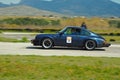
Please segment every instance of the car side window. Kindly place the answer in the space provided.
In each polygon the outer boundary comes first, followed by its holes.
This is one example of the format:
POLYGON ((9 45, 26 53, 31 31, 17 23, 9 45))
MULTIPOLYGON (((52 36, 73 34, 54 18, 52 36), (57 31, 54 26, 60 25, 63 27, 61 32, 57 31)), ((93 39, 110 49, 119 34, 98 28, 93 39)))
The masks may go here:
POLYGON ((71 28, 68 28, 64 33, 64 34, 69 35, 71 34, 71 28))
POLYGON ((90 36, 90 32, 89 32, 86 30, 81 30, 81 35, 86 36, 90 36))
POLYGON ((64 34, 69 35, 80 35, 80 29, 72 28, 68 28, 64 33, 64 34))

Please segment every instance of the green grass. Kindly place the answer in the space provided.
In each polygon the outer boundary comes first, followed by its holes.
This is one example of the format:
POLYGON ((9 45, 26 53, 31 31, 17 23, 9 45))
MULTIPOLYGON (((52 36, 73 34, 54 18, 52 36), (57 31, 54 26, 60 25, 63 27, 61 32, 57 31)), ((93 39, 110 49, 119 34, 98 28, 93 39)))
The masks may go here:
POLYGON ((18 42, 18 40, 16 39, 7 38, 3 37, 0 37, 0 42, 18 42))
POLYGON ((10 38, 0 37, 0 42, 29 42, 29 40, 25 37, 24 36, 21 40, 10 38))
POLYGON ((120 36, 103 36, 108 42, 119 43, 120 43, 120 36), (111 41, 111 40, 115 40, 116 41, 111 41))
POLYGON ((104 58, 86 57, 68 57, 64 56, 58 57, 52 56, 54 57, 50 57, 32 56, 0 56, 0 80, 119 80, 120 78, 120 58, 104 58))

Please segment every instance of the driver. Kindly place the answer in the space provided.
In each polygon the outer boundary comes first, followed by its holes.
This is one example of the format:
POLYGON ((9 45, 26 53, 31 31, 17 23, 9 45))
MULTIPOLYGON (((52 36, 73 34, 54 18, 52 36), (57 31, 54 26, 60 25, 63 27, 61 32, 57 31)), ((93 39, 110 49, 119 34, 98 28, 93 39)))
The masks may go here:
POLYGON ((79 34, 79 30, 77 29, 72 28, 71 30, 71 34, 74 35, 78 35, 79 34))

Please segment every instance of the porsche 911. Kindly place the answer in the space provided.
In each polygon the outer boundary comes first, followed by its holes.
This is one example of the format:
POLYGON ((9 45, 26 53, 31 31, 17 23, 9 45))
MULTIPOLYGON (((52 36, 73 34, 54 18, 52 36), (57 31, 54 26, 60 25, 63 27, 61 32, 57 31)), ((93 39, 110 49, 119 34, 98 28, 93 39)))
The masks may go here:
POLYGON ((47 49, 48 49, 52 48, 56 46, 71 47, 78 47, 83 48, 89 50, 94 50, 95 48, 108 47, 112 44, 108 43, 107 43, 105 39, 101 36, 87 29, 85 29, 80 27, 72 26, 68 26, 70 27, 66 27, 57 33, 55 34, 40 34, 36 35, 35 39, 32 39, 31 42, 34 46, 42 46, 42 48, 47 49))

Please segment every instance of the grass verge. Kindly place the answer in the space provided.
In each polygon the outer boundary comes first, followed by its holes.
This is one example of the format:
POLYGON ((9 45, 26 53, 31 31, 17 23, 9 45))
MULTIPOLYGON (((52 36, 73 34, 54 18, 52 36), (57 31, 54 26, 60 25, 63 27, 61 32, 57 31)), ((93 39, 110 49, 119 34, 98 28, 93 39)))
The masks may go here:
POLYGON ((0 42, 29 42, 29 40, 25 37, 24 36, 21 40, 10 38, 0 37, 0 42))
POLYGON ((67 56, 55 57, 56 56, 51 57, 33 56, 0 56, 0 80, 119 80, 120 78, 120 58, 104 58, 86 57, 65 57, 67 56))
POLYGON ((102 36, 109 42, 116 43, 120 43, 120 36, 102 36))

